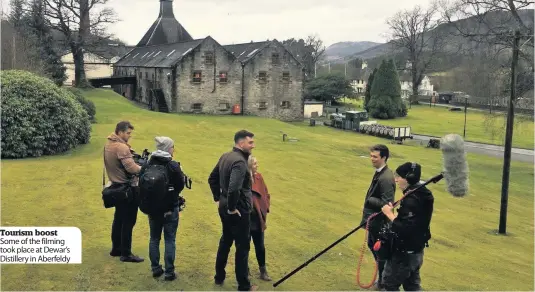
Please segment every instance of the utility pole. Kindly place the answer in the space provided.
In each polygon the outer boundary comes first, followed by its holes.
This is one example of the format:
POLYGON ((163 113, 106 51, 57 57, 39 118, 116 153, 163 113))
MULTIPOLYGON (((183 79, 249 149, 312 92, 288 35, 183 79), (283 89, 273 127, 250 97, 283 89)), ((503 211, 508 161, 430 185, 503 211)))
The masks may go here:
POLYGON ((331 73, 331 69, 330 62, 328 64, 328 69, 329 71, 327 72, 331 73))
POLYGON ((467 113, 467 99, 468 99, 465 95, 465 104, 464 113, 465 111, 464 120, 464 124, 463 139, 466 139, 466 129, 467 113))
POLYGON ((513 52, 511 68, 511 82, 510 97, 508 105, 508 110, 506 128, 505 140, 504 159, 502 179, 501 204, 500 209, 500 217, 498 234, 506 234, 507 213, 508 199, 509 178, 510 174, 511 154, 514 119, 514 104, 513 102, 516 97, 516 69, 518 61, 519 47, 520 31, 516 29, 513 44, 513 52))
POLYGON ((347 79, 347 63, 348 62, 344 63, 345 76, 347 79))

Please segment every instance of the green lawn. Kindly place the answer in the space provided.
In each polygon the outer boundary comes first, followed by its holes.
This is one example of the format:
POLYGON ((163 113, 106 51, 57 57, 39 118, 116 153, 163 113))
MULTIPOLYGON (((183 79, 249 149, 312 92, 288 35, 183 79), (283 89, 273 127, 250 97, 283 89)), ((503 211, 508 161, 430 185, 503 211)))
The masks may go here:
MULTIPOLYGON (((3 226, 76 226, 82 230, 83 264, 76 265, 1 265, 1 290, 222 290, 213 284, 214 262, 221 230, 219 219, 207 182, 207 177, 222 152, 231 149, 234 132, 245 127, 256 134, 257 148, 254 152, 272 196, 272 205, 266 232, 267 262, 270 273, 276 281, 355 227, 360 222, 363 200, 373 173, 368 157, 368 146, 388 140, 339 131, 326 127, 308 127, 255 117, 188 115, 165 114, 143 110, 131 104, 120 96, 105 90, 93 90, 87 96, 96 103, 98 123, 93 125, 91 143, 59 156, 19 160, 2 160, 2 180, 1 221, 3 226), (123 263, 108 255, 111 246, 110 235, 113 209, 104 209, 101 202, 102 148, 107 136, 121 119, 129 119, 136 127, 130 144, 140 153, 144 148, 154 149, 153 136, 168 135, 176 141, 175 151, 187 174, 193 177, 193 189, 183 191, 188 204, 181 216, 177 238, 177 260, 178 281, 169 283, 151 278, 148 256, 149 229, 147 217, 140 211, 134 231, 133 252, 147 258, 142 264, 123 263), (300 141, 282 143, 281 130, 300 141)), ((422 283, 425 290, 534 290, 533 163, 512 162, 508 215, 508 236, 495 236, 499 217, 502 161, 490 157, 469 154, 471 192, 466 198, 454 198, 446 192, 444 182, 430 186, 437 200, 431 228, 433 237, 426 252, 422 273, 422 283)), ((358 231, 279 286, 274 290, 359 290, 355 278, 359 252, 365 232, 358 231)), ((441 171, 441 154, 439 150, 415 146, 388 144, 392 153, 389 163, 393 168, 406 161, 416 160, 424 165, 423 174, 427 179, 441 171)), ((229 261, 224 290, 235 290, 233 247, 229 261)), ((272 284, 256 280, 257 268, 254 249, 251 245, 250 262, 254 280, 262 290, 273 290, 272 284)), ((363 279, 368 282, 372 274, 372 256, 368 251, 363 269, 363 279)), ((412 124, 418 133, 418 125, 412 124)))
MULTIPOLYGON (((412 133, 435 136, 442 136, 449 133, 455 133, 462 136, 464 128, 464 111, 454 112, 449 111, 447 107, 432 107, 421 105, 411 107, 407 117, 390 120, 377 120, 381 124, 395 126, 412 126, 412 133)), ((500 114, 490 115, 484 112, 478 111, 468 110, 466 126, 466 140, 470 141, 501 145, 504 145, 505 127, 505 121, 504 114, 500 114)), ((534 122, 526 119, 525 117, 517 116, 513 133, 513 147, 534 149, 534 122)))

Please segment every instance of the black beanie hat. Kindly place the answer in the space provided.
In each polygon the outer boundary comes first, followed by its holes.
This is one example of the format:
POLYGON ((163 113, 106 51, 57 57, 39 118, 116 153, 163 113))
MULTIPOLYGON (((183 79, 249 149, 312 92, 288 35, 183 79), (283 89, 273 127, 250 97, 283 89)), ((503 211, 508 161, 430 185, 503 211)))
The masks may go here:
POLYGON ((412 185, 417 183, 420 181, 421 173, 421 167, 419 164, 415 163, 414 162, 415 166, 414 171, 413 173, 412 167, 412 163, 410 162, 406 162, 398 167, 395 172, 401 177, 407 180, 407 182, 412 185), (412 173, 414 175, 408 179, 407 179, 407 175, 412 173))

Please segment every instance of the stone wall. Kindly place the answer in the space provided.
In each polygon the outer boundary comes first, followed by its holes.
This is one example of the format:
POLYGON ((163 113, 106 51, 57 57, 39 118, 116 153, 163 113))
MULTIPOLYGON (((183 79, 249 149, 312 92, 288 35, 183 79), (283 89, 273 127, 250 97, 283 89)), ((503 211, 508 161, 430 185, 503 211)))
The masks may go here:
POLYGON ((266 117, 289 121, 302 120, 304 115, 303 108, 303 72, 297 62, 284 48, 277 44, 272 42, 269 46, 261 51, 251 60, 245 65, 245 102, 244 109, 246 114, 266 117))
POLYGON ((187 55, 177 67, 177 95, 176 99, 177 107, 176 111, 180 112, 195 113, 218 114, 231 114, 233 105, 240 104, 241 96, 241 67, 239 63, 235 61, 233 56, 221 46, 211 38, 207 38, 200 46, 195 49, 193 53, 187 55), (226 73, 226 80, 224 80, 221 75, 226 73), (200 78, 196 78, 195 74, 200 74, 200 78))

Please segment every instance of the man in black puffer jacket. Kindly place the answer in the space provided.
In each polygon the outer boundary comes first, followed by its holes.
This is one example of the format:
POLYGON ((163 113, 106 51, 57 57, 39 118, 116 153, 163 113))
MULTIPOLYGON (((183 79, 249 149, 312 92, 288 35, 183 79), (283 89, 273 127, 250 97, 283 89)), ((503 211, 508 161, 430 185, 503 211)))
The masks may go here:
MULTIPOLYGON (((430 224, 433 212, 434 198, 431 191, 425 187, 421 188, 406 196, 401 202, 396 216, 393 212, 393 208, 391 203, 383 206, 382 211, 391 222, 391 230, 394 234, 392 244, 391 256, 386 262, 382 279, 384 291, 398 291, 402 284, 405 291, 417 291, 421 290, 420 269, 423 263, 424 251, 427 241, 431 238, 430 229, 430 224)), ((420 164, 407 162, 396 169, 395 180, 401 190, 406 194, 420 185, 421 169, 420 164)))
POLYGON ((146 169, 151 165, 161 165, 165 167, 168 179, 167 192, 161 201, 155 202, 151 202, 151 211, 148 216, 150 229, 149 255, 151 262, 151 266, 153 277, 158 277, 165 273, 164 280, 171 281, 176 279, 175 266, 174 267, 176 244, 176 236, 179 220, 179 208, 181 197, 179 196, 185 186, 184 181, 184 176, 179 162, 173 160, 174 146, 173 140, 167 137, 155 137, 157 151, 153 152, 149 161, 140 171, 141 182, 146 169), (164 234, 165 248, 164 258, 165 266, 165 272, 159 262, 160 258, 159 244, 161 239, 162 229, 164 234))

